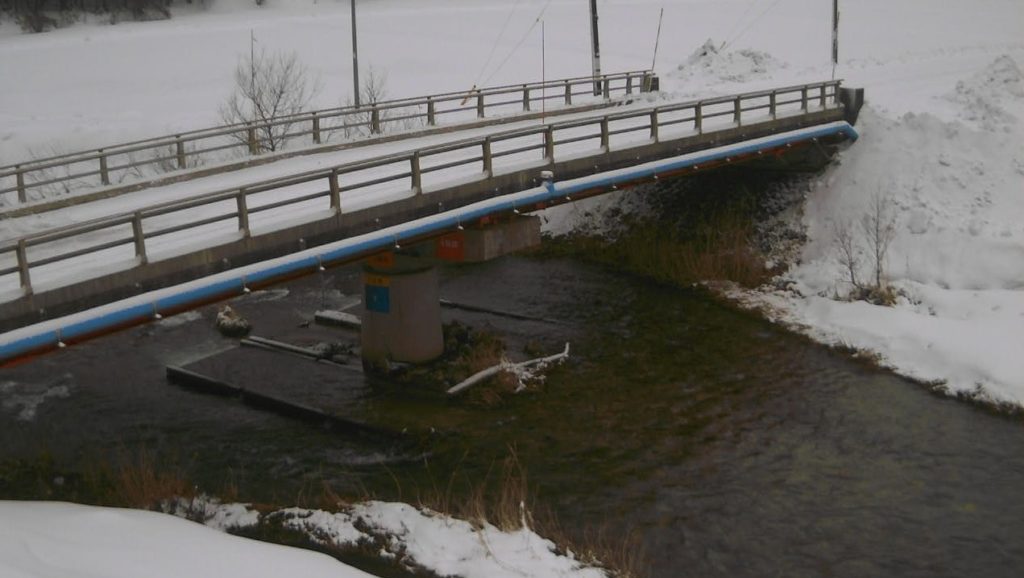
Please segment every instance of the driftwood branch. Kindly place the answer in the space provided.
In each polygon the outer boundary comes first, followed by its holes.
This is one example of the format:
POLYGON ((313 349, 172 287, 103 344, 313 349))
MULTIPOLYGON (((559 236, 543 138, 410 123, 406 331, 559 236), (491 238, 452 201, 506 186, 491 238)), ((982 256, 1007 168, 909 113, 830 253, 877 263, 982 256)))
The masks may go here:
POLYGON ((478 372, 447 390, 447 395, 455 395, 484 380, 502 371, 511 371, 518 374, 520 370, 535 366, 545 366, 551 363, 561 361, 569 357, 570 344, 566 343, 564 351, 553 355, 517 363, 513 363, 505 360, 498 364, 478 372))

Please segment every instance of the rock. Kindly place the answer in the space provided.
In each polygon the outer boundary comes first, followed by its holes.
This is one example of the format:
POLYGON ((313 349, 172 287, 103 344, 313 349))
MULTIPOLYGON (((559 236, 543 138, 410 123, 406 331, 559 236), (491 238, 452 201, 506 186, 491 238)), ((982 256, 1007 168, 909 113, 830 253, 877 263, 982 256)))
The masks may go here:
POLYGON ((218 312, 215 323, 218 330, 223 335, 227 337, 241 337, 249 333, 251 329, 251 325, 247 320, 243 318, 229 306, 226 306, 218 312))

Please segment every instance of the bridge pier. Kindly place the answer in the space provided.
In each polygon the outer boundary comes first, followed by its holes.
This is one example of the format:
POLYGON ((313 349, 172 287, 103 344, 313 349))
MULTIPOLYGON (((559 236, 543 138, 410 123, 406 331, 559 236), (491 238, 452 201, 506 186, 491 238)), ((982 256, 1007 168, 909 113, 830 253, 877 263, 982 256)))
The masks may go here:
POLYGON ((388 252, 379 254, 364 263, 363 271, 365 312, 362 319, 361 344, 364 368, 380 367, 390 361, 409 363, 423 363, 438 358, 444 351, 439 290, 438 271, 431 260, 388 252))

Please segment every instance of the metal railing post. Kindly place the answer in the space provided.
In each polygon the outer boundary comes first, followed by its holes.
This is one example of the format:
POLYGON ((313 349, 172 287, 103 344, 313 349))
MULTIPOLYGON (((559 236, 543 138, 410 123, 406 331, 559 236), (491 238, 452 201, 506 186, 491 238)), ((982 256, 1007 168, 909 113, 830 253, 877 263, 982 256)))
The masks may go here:
POLYGON ((330 199, 330 207, 334 212, 339 213, 341 212, 340 198, 340 190, 338 178, 338 173, 337 169, 332 169, 329 177, 330 199))
POLYGON ((822 84, 820 88, 820 105, 822 109, 826 108, 827 104, 826 99, 826 85, 822 84))
POLYGON ((777 94, 774 90, 770 93, 769 108, 770 116, 774 121, 777 117, 777 94))
POLYGON ((544 159, 551 165, 554 161, 554 149, 555 145, 554 138, 554 129, 552 125, 546 125, 544 133, 544 159))
POLYGON ((20 165, 15 165, 16 175, 16 181, 17 193, 19 202, 23 203, 27 202, 27 196, 23 170, 21 170, 20 165))
POLYGON ((148 261, 145 245, 145 239, 142 224, 142 215, 140 211, 136 211, 133 216, 132 221, 133 238, 135 247, 135 252, 140 264, 145 265, 148 261))
POLYGON ((608 152, 610 148, 609 144, 610 138, 609 124, 609 120, 607 116, 603 116, 600 123, 601 131, 601 135, 600 137, 601 141, 600 146, 604 152, 608 152))
POLYGON ((625 90, 626 94, 632 94, 633 80, 632 75, 631 75, 627 73, 626 80, 626 86, 625 90))
POLYGON ((482 143, 482 153, 483 171, 488 179, 493 176, 493 168, 492 145, 490 136, 486 136, 482 143))
POLYGON ((484 96, 482 93, 478 93, 477 98, 477 114, 478 118, 485 118, 485 109, 484 96))
POLYGON ((658 113, 658 109, 656 108, 651 111, 650 116, 650 137, 656 144, 659 140, 658 113))
POLYGON ((256 136, 256 130, 254 126, 250 125, 247 129, 247 135, 248 143, 250 154, 255 156, 259 154, 259 147, 256 136))
POLYGON ((609 100, 611 91, 610 87, 611 81, 607 77, 603 77, 603 97, 605 100, 609 100))
POLYGON ((430 126, 436 126, 436 117, 435 104, 432 98, 428 97, 427 102, 427 124, 430 126))
POLYGON ((422 173, 421 175, 420 156, 419 151, 415 151, 410 158, 411 172, 411 182, 412 188, 415 192, 416 195, 421 194, 422 190, 421 181, 422 173))
POLYGON ((27 255, 26 243, 25 239, 19 239, 16 251, 16 255, 19 273, 20 284, 25 295, 32 295, 32 288, 29 269, 29 265, 27 255))
POLYGON ((100 173, 101 181, 103 185, 110 185, 109 173, 108 169, 107 158, 102 149, 98 149, 100 169, 100 173))
POLYGON ((703 134, 703 121, 702 102, 697 102, 694 107, 694 128, 698 134, 703 134))
POLYGON ((320 124, 320 120, 318 116, 316 111, 311 113, 312 117, 312 139, 315 144, 321 144, 320 124))
POLYGON ((249 217, 247 208, 246 193, 245 189, 241 188, 236 196, 238 223, 239 221, 239 230, 243 232, 244 238, 249 238, 251 234, 249 223, 249 217))
POLYGON ((523 111, 530 111, 530 90, 524 84, 523 93, 523 111))
POLYGON ((734 121, 739 127, 741 124, 741 114, 742 110, 741 97, 737 96, 734 100, 734 121))
POLYGON ((801 110, 806 113, 808 109, 808 90, 806 85, 801 88, 801 110))
POLYGON ((565 81, 565 87, 564 85, 565 95, 565 105, 572 105, 572 86, 569 81, 565 81))
POLYGON ((378 108, 374 105, 371 112, 371 124, 370 128, 372 134, 381 134, 380 120, 380 116, 378 108))
POLYGON ((185 153, 185 147, 180 135, 176 135, 176 155, 178 167, 180 169, 185 169, 187 166, 187 161, 185 153))

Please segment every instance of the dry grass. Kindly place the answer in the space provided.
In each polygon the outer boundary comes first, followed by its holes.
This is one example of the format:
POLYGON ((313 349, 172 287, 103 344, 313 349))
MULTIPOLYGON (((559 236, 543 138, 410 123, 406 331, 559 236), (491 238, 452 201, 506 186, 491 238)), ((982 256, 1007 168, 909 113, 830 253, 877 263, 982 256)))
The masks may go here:
POLYGON ((197 489, 188 479, 183 469, 177 465, 176 460, 161 460, 144 448, 133 452, 122 451, 115 464, 105 462, 88 469, 85 476, 97 487, 103 489, 100 493, 103 504, 108 505, 146 509, 157 507, 161 502, 174 498, 184 498, 189 499, 197 495, 197 489))

